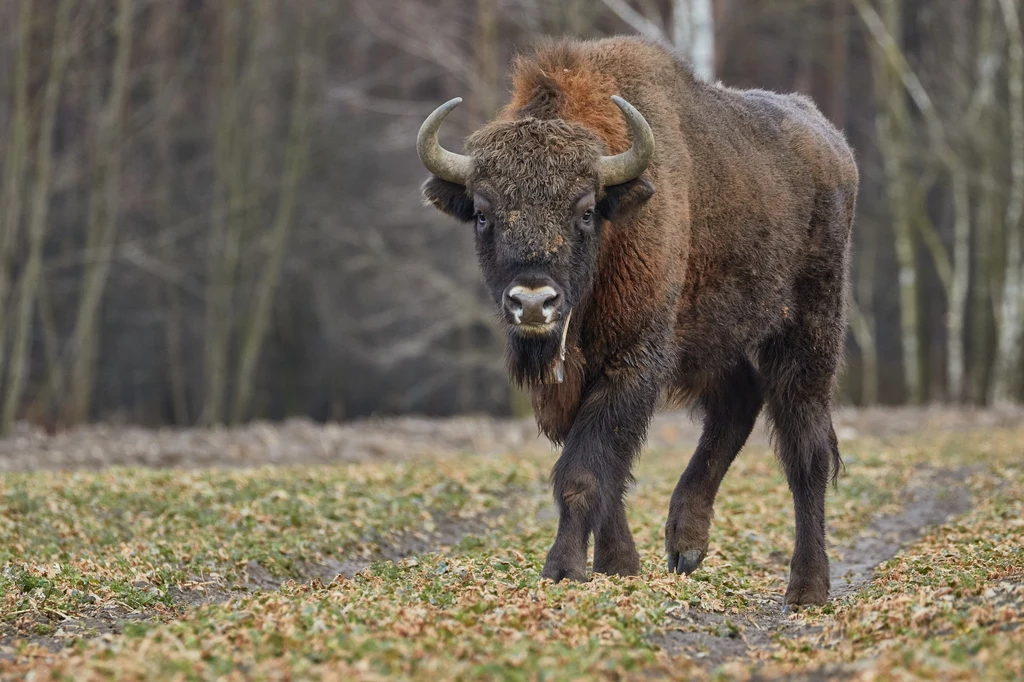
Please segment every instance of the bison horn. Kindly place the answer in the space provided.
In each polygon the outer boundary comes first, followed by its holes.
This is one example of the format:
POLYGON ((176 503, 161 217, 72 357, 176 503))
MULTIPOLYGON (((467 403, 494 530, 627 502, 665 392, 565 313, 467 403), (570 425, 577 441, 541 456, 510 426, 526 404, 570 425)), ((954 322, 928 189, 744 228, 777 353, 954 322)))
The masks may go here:
POLYGON ((629 126, 633 140, 631 148, 624 152, 613 156, 602 156, 597 163, 598 174, 602 184, 606 186, 621 184, 636 178, 647 168, 653 156, 654 150, 654 136, 650 126, 642 115, 628 102, 619 96, 612 96, 612 99, 622 112, 629 126))
POLYGON ((450 152, 441 147, 437 135, 440 126, 451 111, 462 102, 462 98, 457 97, 441 105, 428 116, 420 127, 417 138, 417 150, 420 160, 431 173, 444 180, 466 186, 472 173, 473 163, 471 157, 450 152))

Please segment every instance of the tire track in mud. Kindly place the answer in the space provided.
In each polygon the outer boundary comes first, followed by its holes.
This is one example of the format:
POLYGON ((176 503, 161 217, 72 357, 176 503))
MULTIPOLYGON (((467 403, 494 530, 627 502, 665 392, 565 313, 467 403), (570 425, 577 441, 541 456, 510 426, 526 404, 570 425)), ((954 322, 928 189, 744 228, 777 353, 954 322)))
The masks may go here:
MULTIPOLYGON (((837 548, 841 558, 831 564, 830 601, 855 594, 869 583, 877 567, 892 558, 919 538, 928 530, 968 511, 972 503, 966 479, 974 469, 965 468, 952 470, 931 470, 920 475, 900 495, 906 501, 898 512, 876 518, 854 538, 837 548)), ((819 628, 789 618, 778 596, 773 603, 754 612, 730 615, 690 610, 676 617, 687 630, 671 630, 652 640, 671 656, 684 656, 699 660, 709 669, 731 662, 754 662, 758 654, 777 648, 779 640, 792 639, 815 633, 819 628)), ((833 679, 844 675, 838 670, 821 670, 805 679, 833 679)))

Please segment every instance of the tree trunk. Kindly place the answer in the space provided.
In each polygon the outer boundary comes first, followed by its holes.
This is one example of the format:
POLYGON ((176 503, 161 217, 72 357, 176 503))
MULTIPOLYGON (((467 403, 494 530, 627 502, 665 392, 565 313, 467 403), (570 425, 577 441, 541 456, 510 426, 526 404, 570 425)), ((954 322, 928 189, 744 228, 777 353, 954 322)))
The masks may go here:
MULTIPOLYGON (((165 4, 156 22, 159 64, 153 71, 153 90, 159 93, 160 104, 156 122, 155 141, 159 169, 155 210, 157 228, 161 231, 170 228, 173 185, 172 125, 175 117, 174 99, 183 94, 180 89, 180 74, 175 71, 176 60, 175 45, 180 8, 173 4, 165 4)), ((164 329, 166 348, 166 369, 173 423, 184 426, 189 423, 185 362, 182 347, 182 321, 179 288, 174 282, 164 281, 157 295, 165 312, 164 329)))
POLYGON ((204 345, 204 395, 201 422, 205 424, 217 424, 223 421, 228 380, 227 351, 230 340, 230 326, 234 271, 232 264, 235 260, 229 222, 235 218, 231 213, 239 208, 231 178, 235 171, 238 95, 237 77, 240 43, 239 37, 241 20, 238 0, 226 0, 223 6, 222 50, 218 94, 219 100, 218 123, 215 146, 215 175, 214 202, 207 257, 206 309, 204 345))
MULTIPOLYGON (((308 96, 311 67, 314 55, 308 54, 301 46, 298 51, 297 77, 293 98, 290 126, 277 213, 272 227, 268 261, 261 271, 262 275, 255 298, 251 322, 244 336, 237 372, 237 385, 231 419, 236 423, 242 420, 251 402, 257 362, 263 345, 272 309, 287 239, 293 225, 297 191, 304 168, 309 145, 309 110, 308 96)), ((304 0, 299 9, 303 14, 302 39, 307 38, 311 33, 309 25, 313 11, 304 0)))
POLYGON ((126 100, 128 95, 134 24, 134 0, 119 0, 116 21, 117 44, 112 73, 111 88, 105 113, 102 118, 98 135, 103 198, 96 238, 97 258, 88 267, 83 277, 82 290, 73 339, 74 354, 70 374, 70 391, 67 415, 69 423, 78 423, 88 418, 93 390, 100 335, 99 312, 114 255, 114 246, 118 227, 121 195, 120 177, 121 163, 122 125, 126 100))
POLYGON ((855 339, 860 349, 862 370, 861 391, 861 405, 871 405, 877 402, 877 375, 878 371, 877 350, 874 338, 873 320, 869 317, 851 294, 848 302, 850 326, 855 339))
POLYGON ((970 270, 970 244, 971 230, 969 189, 966 169, 961 166, 952 173, 954 213, 954 234, 951 282, 947 299, 948 306, 947 315, 947 363, 948 395, 950 402, 959 403, 965 399, 964 383, 966 348, 965 325, 966 307, 970 270))
POLYGON ((1020 19, 1016 0, 999 0, 1008 33, 1008 51, 1009 59, 1007 68, 1009 99, 1011 167, 1012 186, 1005 220, 1006 242, 1006 266, 998 318, 997 348, 992 386, 992 402, 1005 403, 1014 399, 1019 377, 1024 331, 1024 258, 1021 217, 1024 212, 1024 47, 1022 43, 1020 19))
MULTIPOLYGON (((910 200, 906 164, 907 154, 905 149, 909 130, 909 117, 900 79, 880 44, 873 44, 871 50, 874 72, 876 94, 879 110, 876 120, 876 126, 883 163, 890 217, 892 221, 895 247, 898 264, 898 279, 900 294, 900 316, 903 377, 908 403, 920 404, 923 397, 921 350, 921 320, 918 302, 918 275, 910 209, 910 200)), ((898 0, 883 0, 883 23, 890 36, 899 36, 901 19, 898 0)))
MULTIPOLYGON (((970 400, 977 405, 988 403, 992 348, 992 321, 994 317, 994 302, 993 271, 997 269, 995 239, 1001 235, 1001 221, 998 215, 998 194, 993 182, 982 182, 979 187, 975 223, 975 278, 972 302, 972 355, 970 365, 970 400)), ((994 114, 995 110, 994 80, 997 69, 990 66, 999 63, 996 54, 995 28, 999 20, 996 0, 982 0, 979 12, 974 80, 978 85, 967 112, 967 125, 977 137, 974 147, 976 163, 982 177, 998 178, 999 150, 1001 143, 994 114)))
POLYGON ((832 15, 832 30, 830 58, 831 91, 829 105, 829 116, 835 126, 843 130, 846 126, 846 105, 848 94, 848 81, 847 74, 849 55, 849 23, 848 16, 849 8, 847 0, 833 0, 832 15))
POLYGON ((879 228, 874 224, 860 225, 862 235, 857 274, 855 305, 851 307, 851 326, 862 355, 862 389, 861 401, 863 405, 872 405, 878 402, 878 357, 874 308, 877 246, 879 228))
POLYGON ((71 51, 69 31, 73 0, 61 0, 57 7, 54 20, 54 32, 50 66, 45 85, 36 152, 36 180, 32 191, 29 222, 29 252, 19 283, 14 339, 11 351, 10 371, 0 418, 0 431, 7 432, 15 421, 27 380, 30 364, 28 350, 33 324, 33 312, 41 275, 42 255, 46 232, 50 196, 53 137, 64 71, 71 51))
POLYGON ((673 0, 672 9, 672 38, 674 45, 688 57, 696 73, 703 79, 711 83, 715 77, 715 26, 712 0, 673 0))
MULTIPOLYGON (((992 346, 991 326, 993 317, 993 290, 990 273, 997 264, 997 260, 994 256, 993 237, 1000 233, 996 207, 997 195, 991 187, 983 187, 980 193, 975 222, 978 227, 975 242, 976 255, 975 260, 976 279, 972 300, 972 324, 971 401, 980 406, 988 402, 989 393, 992 346)), ((985 158, 991 158, 995 151, 988 144, 985 158)), ((988 115, 982 121, 992 121, 988 115)))
MULTIPOLYGON (((11 280, 10 263, 20 230, 25 163, 29 137, 28 62, 31 45, 32 0, 21 0, 18 13, 17 46, 14 62, 14 75, 13 92, 14 108, 4 169, 4 182, 0 199, 0 288, 0 370, 5 369, 6 341, 9 333, 6 303, 11 280)), ((0 386, 3 385, 3 371, 0 371, 0 386)), ((4 424, 0 419, 0 431, 4 431, 4 424)))

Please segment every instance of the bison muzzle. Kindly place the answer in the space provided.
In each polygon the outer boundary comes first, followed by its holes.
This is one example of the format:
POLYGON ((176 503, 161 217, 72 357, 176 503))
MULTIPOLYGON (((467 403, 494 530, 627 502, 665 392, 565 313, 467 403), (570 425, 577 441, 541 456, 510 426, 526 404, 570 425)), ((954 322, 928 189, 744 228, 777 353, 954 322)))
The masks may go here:
POLYGON ((691 573, 706 556, 714 502, 720 484, 764 408, 795 503, 796 538, 786 603, 822 604, 829 593, 829 568, 825 540, 825 496, 841 465, 830 409, 843 349, 849 244, 859 181, 854 157, 842 134, 802 95, 735 89, 702 81, 670 48, 643 39, 621 37, 590 41, 552 40, 514 62, 511 103, 467 139, 465 155, 447 151, 436 140, 440 124, 460 100, 444 103, 423 123, 418 140, 419 157, 432 175, 421 189, 427 203, 474 227, 479 265, 508 333, 507 368, 513 380, 528 388, 540 430, 564 449, 551 473, 560 524, 542 572, 546 578, 584 580, 589 537, 595 537, 594 571, 631 576, 639 571, 639 559, 625 514, 625 495, 653 413, 661 400, 698 410, 704 427, 699 443, 670 500, 664 543, 670 572, 691 573))

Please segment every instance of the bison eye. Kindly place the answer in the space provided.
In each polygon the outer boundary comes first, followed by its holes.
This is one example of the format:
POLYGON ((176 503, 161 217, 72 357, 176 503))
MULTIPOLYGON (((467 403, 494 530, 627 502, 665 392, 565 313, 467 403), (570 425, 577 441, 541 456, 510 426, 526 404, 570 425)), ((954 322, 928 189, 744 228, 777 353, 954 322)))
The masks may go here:
POLYGON ((477 212, 476 216, 476 220, 477 230, 481 232, 487 227, 489 221, 486 215, 482 212, 477 212))
POLYGON ((580 214, 580 227, 587 232, 592 232, 594 228, 593 222, 594 220, 594 214, 593 210, 589 209, 580 214))

